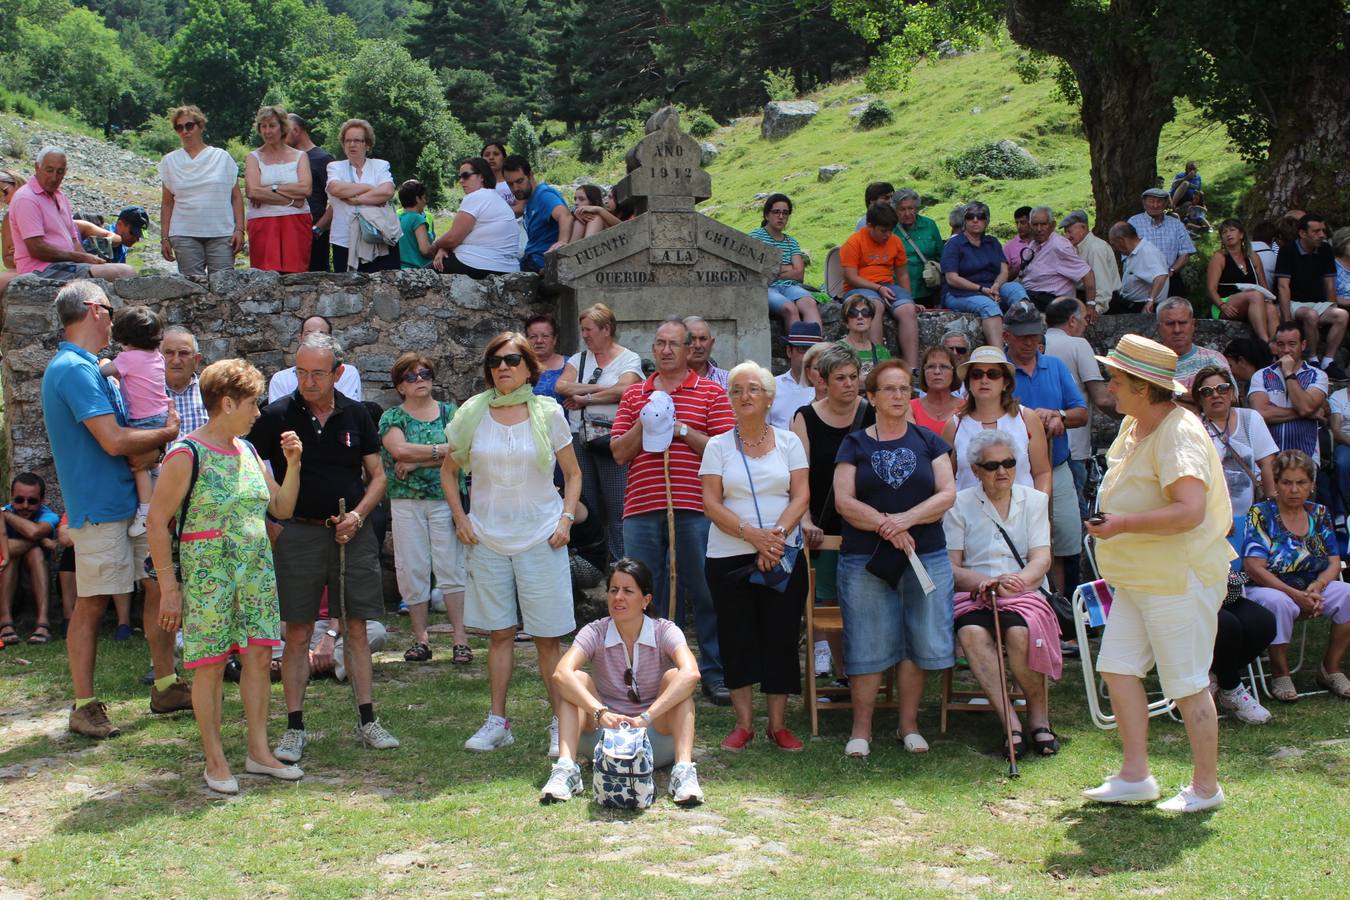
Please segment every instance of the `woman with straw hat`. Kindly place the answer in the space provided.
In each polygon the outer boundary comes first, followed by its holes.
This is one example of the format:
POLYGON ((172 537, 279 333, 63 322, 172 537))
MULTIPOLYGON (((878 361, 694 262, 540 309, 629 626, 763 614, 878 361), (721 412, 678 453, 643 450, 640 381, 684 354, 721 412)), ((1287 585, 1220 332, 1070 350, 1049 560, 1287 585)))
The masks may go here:
POLYGON ((1127 333, 1100 362, 1110 370, 1109 389, 1125 419, 1108 453, 1108 469, 1099 491, 1101 515, 1086 524, 1097 542, 1097 564, 1115 592, 1097 663, 1109 689, 1125 755, 1121 770, 1083 794, 1094 801, 1112 803, 1153 801, 1161 792, 1150 772, 1147 752, 1148 704, 1142 679, 1156 663, 1163 690, 1180 708, 1191 745, 1193 768, 1191 782, 1158 808, 1171 812, 1197 812, 1219 806, 1225 798, 1217 780, 1217 716, 1208 684, 1220 606, 1233 553, 1225 538, 1231 523, 1227 486, 1219 457, 1199 420, 1172 399, 1185 388, 1175 379, 1177 357, 1171 350, 1152 340, 1127 333))

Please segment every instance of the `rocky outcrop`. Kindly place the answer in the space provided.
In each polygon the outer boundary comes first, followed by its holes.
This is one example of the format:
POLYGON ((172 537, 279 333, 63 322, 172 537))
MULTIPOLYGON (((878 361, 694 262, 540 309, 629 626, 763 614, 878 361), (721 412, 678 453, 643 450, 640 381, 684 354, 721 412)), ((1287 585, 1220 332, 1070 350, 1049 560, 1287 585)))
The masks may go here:
POLYGON ((800 129, 819 113, 820 106, 814 102, 801 100, 791 101, 771 101, 764 108, 761 130, 762 137, 771 140, 780 139, 800 129))

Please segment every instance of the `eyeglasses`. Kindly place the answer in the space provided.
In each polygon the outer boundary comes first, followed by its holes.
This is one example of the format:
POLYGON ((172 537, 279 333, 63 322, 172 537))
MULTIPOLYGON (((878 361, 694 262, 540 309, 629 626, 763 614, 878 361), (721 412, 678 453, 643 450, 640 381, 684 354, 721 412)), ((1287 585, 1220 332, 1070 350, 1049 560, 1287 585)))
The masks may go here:
POLYGON ((964 217, 965 221, 988 221, 989 217, 988 213, 967 212, 964 217))
POLYGON ((510 353, 503 355, 492 355, 487 357, 486 363, 489 370, 494 370, 500 367, 504 363, 509 367, 513 368, 521 364, 524 358, 522 354, 518 353, 510 353))
POLYGON ((1197 389, 1196 393, 1201 398, 1208 398, 1216 395, 1225 396, 1229 394, 1232 388, 1231 384, 1225 382, 1220 384, 1211 386, 1205 386, 1197 389))
POLYGON ((416 371, 412 371, 405 373, 401 380, 405 383, 412 384, 421 381, 433 381, 435 376, 433 371, 429 369, 421 369, 416 371))
POLYGON ((40 498, 19 497, 17 496, 12 498, 11 505, 16 506, 38 506, 42 502, 40 498))
POLYGON ((685 341, 662 340, 653 342, 653 349, 659 351, 668 349, 673 350, 690 345, 685 341))
POLYGON ((975 463, 974 465, 979 468, 991 473, 996 472, 999 468, 1008 469, 1016 468, 1017 462, 1013 457, 999 461, 994 461, 975 463))
POLYGON ((182 134, 189 132, 199 127, 199 123, 195 121, 186 121, 188 122, 176 123, 172 126, 176 133, 182 134))
POLYGON ((478 174, 478 173, 472 170, 466 170, 458 172, 457 176, 460 181, 464 181, 478 174))
POLYGON ((944 371, 952 371, 953 367, 946 364, 928 364, 924 366, 925 371, 939 372, 944 371))
POLYGON ((891 384, 877 387, 874 393, 887 394, 903 394, 910 393, 912 389, 911 385, 903 384, 899 385, 891 384))
POLYGON ((1005 373, 1002 368, 980 369, 972 368, 968 370, 968 378, 972 381, 976 381, 985 379, 993 381, 999 381, 1004 379, 1005 373))
POLYGON ((768 215, 778 215, 787 216, 791 214, 791 210, 787 209, 770 209, 768 215))
POLYGON ((746 395, 755 396, 760 396, 766 393, 762 386, 755 384, 744 389, 738 388, 734 388, 729 391, 730 398, 738 398, 746 395))
POLYGON ((846 314, 848 318, 872 318, 874 315, 874 310, 870 306, 860 307, 851 308, 846 314))
POLYGON ((90 306, 96 306, 101 308, 111 316, 115 311, 114 307, 107 303, 98 301, 86 300, 88 301, 84 301, 85 305, 90 306))
POLYGON ((635 703, 641 703, 641 698, 637 686, 637 682, 633 670, 630 665, 625 671, 624 676, 624 683, 626 686, 629 700, 635 703))

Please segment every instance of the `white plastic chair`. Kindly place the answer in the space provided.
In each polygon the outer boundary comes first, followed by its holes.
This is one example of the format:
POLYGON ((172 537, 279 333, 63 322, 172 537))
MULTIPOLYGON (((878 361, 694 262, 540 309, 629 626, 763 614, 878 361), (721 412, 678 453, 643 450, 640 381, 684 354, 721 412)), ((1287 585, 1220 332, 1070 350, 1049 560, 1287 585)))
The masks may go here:
MULTIPOLYGON (((1094 671, 1088 628, 1105 624, 1109 611, 1098 601, 1092 582, 1075 588, 1072 602, 1075 628, 1079 644, 1081 669, 1084 680, 1088 704, 1094 725, 1103 730, 1116 729, 1116 716, 1103 712, 1103 702, 1108 699, 1105 687, 1094 671)), ((1174 701, 1166 696, 1148 703, 1149 718, 1171 714, 1175 707, 1174 701)))
POLYGON ((840 247, 834 247, 829 250, 826 258, 824 270, 824 290, 833 298, 840 298, 845 290, 842 266, 840 262, 840 247))

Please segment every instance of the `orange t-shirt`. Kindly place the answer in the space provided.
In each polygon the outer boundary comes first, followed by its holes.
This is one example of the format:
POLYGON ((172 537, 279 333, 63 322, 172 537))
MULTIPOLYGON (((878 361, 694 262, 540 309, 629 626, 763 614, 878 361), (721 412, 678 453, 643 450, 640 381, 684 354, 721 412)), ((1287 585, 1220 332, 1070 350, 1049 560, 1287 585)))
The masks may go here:
POLYGON ((863 227, 850 236, 840 248, 840 264, 845 267, 856 268, 860 277, 877 284, 890 284, 895 282, 894 268, 903 269, 907 263, 907 256, 901 241, 896 235, 890 234, 884 244, 879 244, 874 241, 867 227, 863 227))

